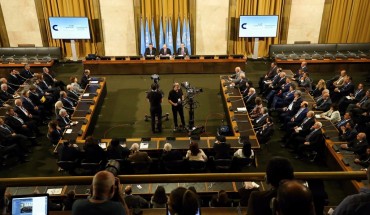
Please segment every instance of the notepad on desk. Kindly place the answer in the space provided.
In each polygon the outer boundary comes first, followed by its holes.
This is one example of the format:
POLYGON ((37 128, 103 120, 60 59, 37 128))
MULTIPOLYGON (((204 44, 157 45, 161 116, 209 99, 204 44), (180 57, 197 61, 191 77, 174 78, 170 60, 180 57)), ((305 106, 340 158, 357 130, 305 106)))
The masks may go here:
POLYGON ((67 129, 65 133, 69 134, 72 133, 72 129, 67 129))
POLYGON ((238 107, 237 110, 239 112, 246 112, 247 111, 246 107, 238 107))
POLYGON ((83 97, 87 97, 91 94, 88 93, 85 93, 84 92, 83 97))
POLYGON ((149 143, 145 142, 141 142, 140 145, 140 149, 148 149, 149 145, 149 143))
POLYGON ((100 82, 98 81, 90 81, 90 84, 98 84, 100 82))
POLYGON ((50 189, 52 188, 48 189, 47 188, 47 193, 50 195, 60 195, 62 192, 62 188, 56 188, 50 189))
POLYGON ((101 143, 99 143, 99 145, 102 149, 106 149, 107 147, 107 143, 103 142, 101 143))
POLYGON ((315 117, 316 118, 320 119, 321 118, 322 118, 320 114, 316 114, 315 117))

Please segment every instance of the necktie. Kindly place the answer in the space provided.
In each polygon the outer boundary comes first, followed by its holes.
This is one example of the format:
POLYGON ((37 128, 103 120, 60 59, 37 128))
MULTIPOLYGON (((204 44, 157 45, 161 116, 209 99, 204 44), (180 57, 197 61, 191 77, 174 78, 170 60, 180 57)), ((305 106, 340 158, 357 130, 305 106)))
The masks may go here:
POLYGON ((166 49, 164 49, 164 54, 166 54, 166 49))
POLYGON ((63 117, 63 119, 66 125, 67 123, 68 125, 68 120, 67 122, 66 117, 63 117))
POLYGON ((367 96, 366 96, 360 101, 360 105, 361 105, 367 100, 367 96))
POLYGON ((312 136, 317 130, 316 129, 314 130, 308 135, 307 135, 305 140, 308 141, 309 141, 309 140, 312 136))
POLYGON ((181 53, 182 53, 183 56, 184 54, 184 50, 183 48, 181 53))
POLYGON ((65 98, 66 101, 72 106, 73 106, 73 103, 71 101, 70 102, 68 98, 65 98))
POLYGON ((355 98, 357 96, 360 91, 361 93, 361 90, 357 90, 355 94, 354 95, 355 98))
POLYGON ((291 102, 289 106, 288 105, 288 110, 292 110, 292 109, 294 102, 295 101, 291 102))
POLYGON ((318 97, 317 97, 316 101, 318 101, 322 99, 322 95, 318 97))
POLYGON ((259 121, 260 121, 264 118, 266 114, 263 115, 255 121, 257 122, 255 123, 259 123, 259 121))
POLYGON ((25 114, 27 117, 29 115, 27 110, 22 106, 20 106, 20 108, 25 114))
POLYGON ((8 133, 12 133, 10 129, 4 124, 3 126, 2 124, 2 128, 4 128, 8 133))
POLYGON ((309 119, 310 118, 305 118, 305 119, 302 123, 300 127, 302 128, 304 125, 309 119))
POLYGON ((296 113, 295 118, 296 118, 303 112, 304 108, 302 108, 296 113))
POLYGON ((34 107, 34 105, 32 101, 27 97, 24 98, 34 107))
POLYGON ((43 95, 44 93, 40 86, 38 85, 36 85, 36 86, 43 95))
POLYGON ((14 118, 21 122, 22 126, 24 123, 24 121, 20 118, 16 116, 13 116, 14 118))
POLYGON ((150 49, 150 55, 152 55, 152 49, 150 49))

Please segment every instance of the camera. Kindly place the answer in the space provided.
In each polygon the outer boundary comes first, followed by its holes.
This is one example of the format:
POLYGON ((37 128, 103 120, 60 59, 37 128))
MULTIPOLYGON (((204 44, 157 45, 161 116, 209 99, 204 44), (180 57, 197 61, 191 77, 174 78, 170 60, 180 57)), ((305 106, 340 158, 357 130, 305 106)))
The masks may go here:
POLYGON ((203 92, 203 89, 201 88, 192 87, 189 82, 186 81, 181 83, 181 86, 186 89, 187 97, 191 99, 197 94, 203 92))

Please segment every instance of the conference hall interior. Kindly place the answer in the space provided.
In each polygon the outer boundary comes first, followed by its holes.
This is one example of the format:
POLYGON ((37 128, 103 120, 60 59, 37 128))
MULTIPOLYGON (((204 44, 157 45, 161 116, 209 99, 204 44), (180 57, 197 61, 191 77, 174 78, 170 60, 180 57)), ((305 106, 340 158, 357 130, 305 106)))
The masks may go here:
POLYGON ((0 208, 3 214, 12 214, 19 198, 33 198, 44 195, 47 200, 46 209, 51 214, 72 214, 73 201, 93 197, 93 176, 102 171, 108 171, 120 180, 118 189, 132 214, 173 214, 167 203, 175 189, 182 187, 196 196, 201 214, 284 214, 257 201, 257 193, 267 193, 273 197, 282 191, 278 188, 288 181, 297 181, 307 187, 314 214, 339 213, 347 196, 369 192, 370 136, 370 1, 364 0, 88 0, 0 0, 0 208), (142 202, 138 205, 129 205, 128 196, 137 196, 142 202), (153 201, 162 189, 166 200, 161 204, 153 201), (293 171, 289 177, 283 174, 288 170, 293 171))

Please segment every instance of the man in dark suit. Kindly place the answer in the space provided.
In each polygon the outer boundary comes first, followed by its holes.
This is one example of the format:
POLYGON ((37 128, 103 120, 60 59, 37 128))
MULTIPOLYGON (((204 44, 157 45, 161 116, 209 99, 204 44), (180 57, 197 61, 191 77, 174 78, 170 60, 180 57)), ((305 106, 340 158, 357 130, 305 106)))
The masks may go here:
POLYGON ((273 157, 268 163, 266 169, 266 182, 272 186, 271 190, 263 191, 253 191, 250 196, 247 209, 247 214, 256 215, 263 215, 272 214, 270 203, 272 198, 276 197, 278 188, 281 181, 286 180, 290 180, 294 178, 294 171, 292 166, 288 159, 280 157, 273 157))
POLYGON ((29 64, 25 64, 24 69, 20 74, 21 77, 25 79, 30 79, 34 77, 34 74, 30 71, 30 67, 29 64))
POLYGON ((160 53, 159 51, 160 56, 167 56, 171 55, 171 51, 168 47, 167 49, 167 45, 165 43, 161 49, 160 48, 160 53))
POLYGON ((276 75, 278 67, 277 68, 277 64, 276 62, 272 62, 270 68, 270 69, 264 76, 260 77, 259 84, 259 88, 261 93, 262 92, 264 84, 264 81, 271 80, 272 80, 275 75, 276 75))
POLYGON ((66 128, 70 128, 72 121, 69 117, 67 111, 65 109, 61 109, 58 114, 57 120, 58 122, 59 127, 62 129, 63 132, 66 128))
POLYGON ((66 85, 63 81, 58 80, 55 78, 55 74, 46 67, 43 67, 43 75, 44 79, 49 86, 53 86, 53 87, 58 88, 63 91, 66 85))
POLYGON ((23 135, 31 139, 35 139, 36 134, 35 136, 34 130, 35 130, 34 126, 37 126, 32 121, 30 122, 26 122, 22 119, 14 112, 14 108, 10 107, 9 107, 6 112, 5 121, 15 132, 23 135))
POLYGON ((218 135, 220 136, 216 136, 216 140, 214 144, 213 145, 213 150, 215 154, 214 158, 217 159, 227 159, 231 158, 230 150, 231 146, 226 141, 226 137, 222 135, 218 135))
POLYGON ((301 95, 302 95, 301 91, 297 90, 296 90, 294 94, 294 98, 292 102, 287 106, 280 109, 277 109, 278 113, 279 113, 279 117, 280 121, 284 122, 284 119, 288 117, 288 116, 293 117, 297 112, 300 108, 302 101, 301 95))
POLYGON ((156 48, 152 46, 154 45, 151 43, 149 43, 149 48, 148 46, 145 50, 144 56, 146 57, 147 56, 152 56, 156 55, 156 48))
POLYGON ((10 99, 13 99, 13 95, 10 93, 9 93, 7 84, 1 84, 0 99, 5 102, 6 101, 10 99))
POLYGON ((349 142, 353 142, 357 136, 358 132, 357 131, 355 127, 354 129, 354 125, 350 122, 348 122, 344 125, 346 126, 341 126, 339 132, 339 140, 349 142))
POLYGON ((67 97, 67 93, 65 91, 61 91, 60 94, 60 100, 63 104, 63 106, 67 111, 70 115, 71 114, 73 113, 75 109, 74 102, 67 97))
POLYGON ((142 197, 138 195, 133 195, 132 193, 132 189, 130 185, 128 185, 127 187, 126 185, 124 192, 125 192, 125 196, 124 199, 129 209, 132 209, 134 215, 135 214, 140 214, 139 212, 141 208, 147 208, 149 207, 149 203, 142 197))
POLYGON ((273 126, 273 122, 271 117, 267 117, 266 120, 265 124, 262 127, 262 128, 256 131, 256 136, 260 144, 266 144, 268 140, 270 140, 274 130, 273 126))
POLYGON ((350 112, 351 113, 353 117, 355 117, 362 114, 362 113, 366 112, 370 110, 370 90, 367 90, 366 94, 365 95, 358 103, 354 104, 352 104, 348 105, 346 112, 350 112))
POLYGON ((182 154, 178 151, 176 150, 172 150, 172 145, 169 143, 164 144, 163 153, 161 157, 161 160, 166 162, 167 161, 171 161, 182 160, 183 158, 182 154))
POLYGON ((30 94, 29 91, 25 90, 26 91, 23 91, 21 98, 23 107, 29 112, 34 115, 37 115, 39 117, 43 115, 42 112, 41 108, 40 108, 36 105, 33 102, 29 97, 30 94))
POLYGON ((84 73, 82 77, 81 78, 80 85, 82 89, 85 89, 91 79, 90 74, 90 70, 86 69, 85 71, 84 69, 84 73))
POLYGON ((8 82, 8 86, 9 85, 16 90, 22 85, 24 81, 23 80, 19 75, 19 72, 17 70, 13 69, 11 69, 9 75, 7 79, 8 82))
POLYGON ((294 158, 299 159, 301 159, 305 152, 309 151, 310 150, 316 150, 319 154, 319 149, 321 149, 325 143, 323 137, 321 129, 322 127, 322 123, 320 122, 315 122, 310 133, 305 137, 299 136, 297 136, 292 140, 294 144, 294 152, 298 155, 294 158))
POLYGON ((304 102, 301 102, 300 108, 294 116, 288 116, 284 119, 284 123, 281 128, 286 129, 284 130, 289 130, 295 126, 300 124, 303 121, 307 114, 308 110, 308 102, 306 101, 302 101, 304 102))
POLYGON ((69 141, 64 141, 63 146, 58 152, 58 160, 61 161, 77 161, 81 159, 81 153, 78 149, 78 147, 74 147, 73 143, 69 141))
POLYGON ((254 107, 255 105, 255 100, 257 95, 256 94, 255 89, 251 87, 250 89, 249 87, 248 93, 247 95, 243 95, 244 99, 244 102, 246 107, 249 113, 254 107))
POLYGON ((352 143, 346 144, 341 144, 341 148, 346 150, 351 151, 356 154, 358 155, 362 155, 366 153, 366 148, 367 150, 368 144, 366 138, 366 134, 361 132, 362 133, 358 133, 356 138, 357 140, 352 143))
POLYGON ((66 89, 67 88, 66 94, 67 92, 67 99, 68 97, 71 102, 72 100, 73 106, 76 106, 80 98, 80 96, 74 91, 72 86, 71 85, 67 85, 66 89))
POLYGON ((313 110, 321 111, 325 112, 329 110, 332 103, 332 101, 331 101, 329 93, 325 93, 325 95, 324 93, 321 99, 317 100, 316 104, 313 104, 313 110))
POLYGON ((341 126, 346 126, 344 125, 348 122, 352 122, 351 123, 353 122, 352 119, 351 113, 347 112, 343 115, 343 116, 341 120, 336 124, 335 125, 338 130, 340 130, 341 126))
POLYGON ((287 106, 293 101, 295 92, 296 90, 296 84, 292 83, 291 83, 288 91, 281 94, 278 94, 273 97, 272 102, 270 106, 272 111, 278 108, 282 108, 287 106))
POLYGON ((183 55, 181 56, 189 55, 188 50, 185 46, 185 44, 183 43, 181 43, 180 46, 181 47, 177 49, 177 55, 183 55))
MULTIPOLYGON (((30 122, 38 124, 41 124, 41 120, 39 116, 35 115, 33 115, 23 106, 22 101, 21 99, 16 99, 15 101, 15 105, 14 110, 18 115, 20 118, 26 122, 30 122)), ((36 126, 35 126, 36 128, 38 127, 36 126)))
POLYGON ((155 127, 156 117, 157 119, 157 130, 160 134, 162 131, 162 105, 161 107, 162 99, 162 94, 158 88, 158 85, 155 83, 154 82, 151 86, 151 91, 147 93, 147 100, 149 101, 150 105, 151 124, 151 128, 153 133, 156 133, 155 127))
POLYGON ((344 78, 344 82, 343 86, 335 88, 333 94, 331 98, 333 102, 338 102, 341 97, 344 97, 349 95, 354 92, 354 87, 355 87, 353 83, 352 82, 352 78, 351 76, 347 76, 344 78))
POLYGON ((260 129, 266 122, 266 119, 269 117, 267 108, 265 107, 264 106, 261 110, 261 116, 257 118, 251 120, 254 128, 256 130, 260 129))
POLYGON ((310 133, 310 130, 313 125, 314 125, 315 121, 314 112, 312 111, 308 111, 306 115, 306 118, 298 125, 294 127, 289 130, 288 129, 286 133, 282 138, 283 145, 282 143, 281 146, 281 147, 285 148, 286 147, 290 147, 291 142, 296 136, 300 136, 304 137, 310 133))
POLYGON ((29 155, 26 154, 28 150, 27 147, 27 143, 26 145, 27 138, 24 136, 20 134, 15 133, 13 129, 4 123, 4 119, 0 118, 0 140, 2 145, 4 146, 17 145, 17 154, 21 162, 25 162, 29 161, 25 158, 29 155))
POLYGON ((139 151, 139 147, 140 148, 138 143, 133 143, 131 147, 131 154, 128 159, 128 160, 132 162, 144 162, 151 163, 152 161, 152 159, 148 156, 147 152, 143 152, 139 151))
MULTIPOLYGON (((278 75, 279 73, 278 77, 273 79, 271 83, 267 86, 266 86, 262 95, 266 97, 271 91, 276 91, 280 90, 282 85, 286 83, 286 73, 284 72, 279 72, 278 75)), ((280 71, 279 68, 278 71, 280 71)))
MULTIPOLYGON (((351 104, 355 104, 359 102, 365 96, 366 90, 363 89, 364 87, 362 83, 359 83, 356 91, 352 94, 352 92, 348 97, 343 97, 339 100, 338 105, 340 113, 342 113, 342 114, 346 111, 347 107, 351 104)), ((369 91, 368 89, 367 91, 369 91)))

